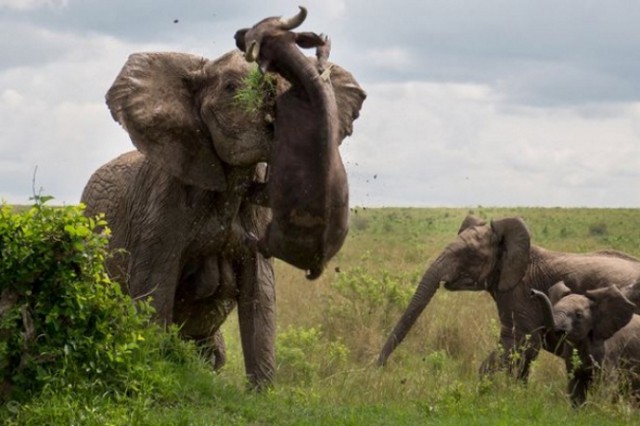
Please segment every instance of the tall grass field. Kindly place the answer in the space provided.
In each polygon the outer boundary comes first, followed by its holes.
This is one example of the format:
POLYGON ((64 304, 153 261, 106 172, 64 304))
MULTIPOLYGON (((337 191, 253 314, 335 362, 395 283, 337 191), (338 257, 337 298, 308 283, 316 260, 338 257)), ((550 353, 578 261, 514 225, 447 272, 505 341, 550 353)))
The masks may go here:
POLYGON ((600 425, 640 425, 640 410, 625 399, 618 399, 607 382, 595 385, 584 408, 572 409, 566 394, 566 374, 562 360, 544 352, 535 362, 527 385, 500 374, 482 381, 477 374, 481 361, 497 345, 499 325, 495 304, 487 293, 438 291, 403 343, 397 348, 383 369, 374 365, 379 350, 407 304, 425 268, 454 237, 465 215, 472 213, 487 219, 521 215, 532 233, 532 243, 553 250, 576 252, 616 249, 640 258, 640 209, 508 208, 353 208, 351 215, 351 228, 344 247, 317 281, 307 281, 303 272, 276 260, 277 313, 278 318, 276 383, 273 388, 258 395, 245 390, 244 368, 235 311, 223 326, 229 363, 216 375, 196 358, 159 371, 163 378, 155 393, 121 394, 117 397, 69 392, 50 393, 21 404, 6 403, 1 418, 8 424, 167 425, 600 425))

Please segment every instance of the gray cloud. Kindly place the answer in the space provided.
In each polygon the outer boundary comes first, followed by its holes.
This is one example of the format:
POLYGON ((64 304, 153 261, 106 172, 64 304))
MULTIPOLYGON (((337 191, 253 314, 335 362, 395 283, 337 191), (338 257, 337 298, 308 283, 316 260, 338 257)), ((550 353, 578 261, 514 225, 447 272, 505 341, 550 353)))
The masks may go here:
MULTIPOLYGON (((364 205, 449 205, 640 206, 640 194, 636 189, 640 174, 640 86, 636 83, 640 70, 640 34, 636 29, 640 16, 640 4, 619 0, 603 3, 571 1, 408 1, 395 4, 378 0, 310 0, 304 29, 328 33, 333 39, 332 60, 352 71, 369 94, 353 136, 344 143, 342 150, 349 172, 353 204, 364 205)), ((104 104, 104 95, 129 53, 146 50, 178 50, 215 57, 233 48, 233 32, 267 16, 296 13, 298 1, 203 1, 0 0, 0 195, 11 202, 27 202, 34 168, 38 167, 37 184, 63 202, 76 203, 88 177, 96 167, 132 147, 125 132, 112 120, 104 104)))
POLYGON ((497 1, 470 2, 461 0, 444 2, 406 2, 396 8, 385 8, 384 2, 360 2, 358 10, 362 15, 352 21, 354 42, 371 50, 403 49, 411 60, 410 66, 367 70, 364 74, 368 80, 378 80, 382 75, 393 81, 419 80, 469 82, 503 86, 507 98, 517 103, 543 105, 576 104, 604 99, 626 101, 640 98, 640 86, 636 82, 640 67, 635 54, 640 47, 640 35, 637 31, 637 19, 640 15, 640 4, 618 1, 601 4, 578 2, 530 1, 511 2, 497 1), (387 9, 387 13, 378 13, 382 9, 387 9))

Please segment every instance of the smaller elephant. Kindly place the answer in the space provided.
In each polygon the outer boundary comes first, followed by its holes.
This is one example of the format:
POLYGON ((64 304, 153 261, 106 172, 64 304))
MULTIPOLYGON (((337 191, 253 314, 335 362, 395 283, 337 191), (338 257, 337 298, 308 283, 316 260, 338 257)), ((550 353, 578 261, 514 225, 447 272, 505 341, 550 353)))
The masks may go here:
MULTIPOLYGON (((262 72, 273 72, 283 77, 289 87, 276 99, 274 144, 269 164, 269 179, 266 190, 273 217, 261 240, 253 239, 254 246, 266 257, 274 256, 308 272, 305 277, 312 279, 319 277, 327 263, 341 248, 347 235, 349 211, 347 175, 339 151, 339 146, 343 138, 351 133, 350 126, 343 126, 333 85, 329 77, 332 66, 328 62, 330 45, 328 37, 310 32, 293 33, 293 29, 301 25, 306 18, 307 10, 300 6, 300 12, 289 20, 276 17, 263 19, 251 28, 238 30, 235 37, 237 47, 245 53, 245 58, 250 62, 257 62, 262 72), (316 48, 317 61, 311 63, 298 48, 316 48)), ((356 118, 366 95, 355 83, 352 88, 352 120, 356 118)))
MULTIPOLYGON (((491 352, 480 365, 480 373, 484 375, 505 369, 519 379, 527 381, 531 364, 541 349, 557 354, 557 343, 550 333, 544 333, 543 315, 536 300, 530 297, 530 289, 536 289, 547 294, 550 287, 561 280, 576 293, 584 293, 589 290, 613 285, 628 288, 630 283, 640 281, 640 260, 627 254, 611 250, 588 253, 570 253, 551 250, 532 244, 531 235, 525 222, 519 217, 510 217, 488 221, 470 214, 463 221, 456 236, 431 263, 424 273, 405 311, 389 335, 379 355, 378 365, 383 366, 397 346, 401 343, 442 284, 445 289, 451 291, 486 291, 495 302, 500 323, 500 348, 491 352)), ((636 290, 625 295, 640 306, 640 286, 636 286, 636 290)))
POLYGON ((574 294, 561 280, 549 289, 549 297, 539 290, 531 290, 533 296, 539 299, 544 316, 547 333, 554 333, 560 338, 561 352, 569 373, 569 384, 568 388, 573 406, 579 406, 585 402, 587 392, 597 370, 601 369, 610 379, 621 373, 628 380, 635 398, 640 397, 640 315, 634 314, 636 305, 627 299, 621 290, 614 286, 605 287, 587 291, 583 294, 574 294))

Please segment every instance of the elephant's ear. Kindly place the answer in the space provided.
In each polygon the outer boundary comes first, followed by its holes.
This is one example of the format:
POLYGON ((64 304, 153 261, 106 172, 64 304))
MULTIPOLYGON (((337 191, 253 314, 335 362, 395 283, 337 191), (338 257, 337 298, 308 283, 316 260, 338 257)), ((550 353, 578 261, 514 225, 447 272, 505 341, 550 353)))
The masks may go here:
POLYGON ((366 93, 359 85, 352 74, 337 65, 333 64, 331 70, 330 79, 333 86, 337 104, 339 118, 340 144, 345 137, 352 135, 353 129, 353 121, 359 117, 359 113, 363 103, 366 98, 366 93))
POLYGON ((491 226, 501 247, 501 253, 500 276, 498 286, 499 291, 506 291, 511 289, 521 280, 525 273, 530 261, 530 234, 526 225, 522 219, 518 218, 506 218, 498 220, 491 221, 491 226))
POLYGON ((560 281, 550 287, 548 292, 550 301, 554 305, 561 299, 570 294, 571 294, 571 289, 562 281, 560 281))
POLYGON ((194 76, 201 76, 206 59, 194 55, 179 53, 137 53, 130 56, 106 95, 107 104, 114 119, 126 129, 134 145, 148 158, 162 167, 174 176, 188 184, 215 191, 227 189, 222 163, 215 152, 207 129, 197 113, 197 109, 194 103, 194 76))
POLYGON ((613 286, 586 291, 585 296, 592 301, 592 314, 594 323, 593 332, 593 340, 606 340, 612 336, 632 319, 636 305, 627 299, 617 287, 613 286))
POLYGON ((468 228, 476 226, 481 226, 486 225, 486 221, 483 219, 477 216, 470 214, 465 217, 458 231, 458 235, 468 228))

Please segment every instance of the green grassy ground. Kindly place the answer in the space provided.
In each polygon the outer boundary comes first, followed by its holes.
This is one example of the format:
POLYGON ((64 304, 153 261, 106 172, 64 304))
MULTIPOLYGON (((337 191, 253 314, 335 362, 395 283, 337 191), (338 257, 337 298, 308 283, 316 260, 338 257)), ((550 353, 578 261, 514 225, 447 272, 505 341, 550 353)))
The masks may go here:
MULTIPOLYGON (((358 209, 352 213, 351 232, 345 246, 320 279, 309 283, 302 272, 280 262, 276 263, 278 316, 278 367, 276 387, 260 395, 245 392, 242 361, 235 313, 223 327, 230 361, 217 376, 189 363, 183 370, 164 373, 172 378, 161 396, 139 400, 124 399, 115 401, 94 396, 51 395, 22 408, 18 424, 28 424, 305 425, 331 424, 344 425, 460 424, 471 425, 639 424, 640 412, 624 401, 614 402, 606 385, 595 389, 584 409, 572 410, 564 391, 566 382, 562 361, 544 353, 535 363, 529 383, 525 387, 500 375, 488 381, 480 381, 476 373, 480 363, 497 341, 498 325, 495 307, 488 294, 439 291, 401 346, 395 352, 383 370, 372 365, 385 338, 403 310, 423 270, 452 238, 469 209, 387 209, 358 209)), ((472 212, 487 219, 518 215, 524 218, 533 234, 533 243, 551 249, 578 252, 612 248, 640 257, 640 209, 474 208, 472 212)))

